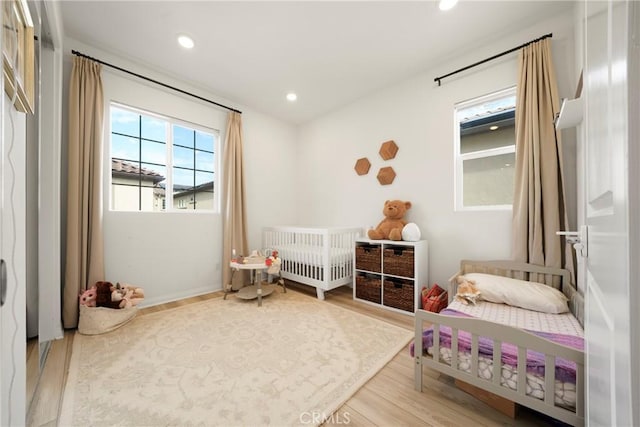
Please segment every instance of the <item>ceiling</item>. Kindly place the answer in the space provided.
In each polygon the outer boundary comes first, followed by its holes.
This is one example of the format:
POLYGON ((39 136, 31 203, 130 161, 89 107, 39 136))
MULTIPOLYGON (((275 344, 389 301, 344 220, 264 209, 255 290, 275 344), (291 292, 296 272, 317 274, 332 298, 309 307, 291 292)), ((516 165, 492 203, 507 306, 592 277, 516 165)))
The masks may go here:
POLYGON ((442 12, 435 1, 254 1, 73 1, 59 1, 66 36, 170 75, 236 103, 233 107, 245 106, 295 124, 304 123, 377 90, 414 76, 473 48, 568 10, 573 5, 566 1, 498 1, 462 0, 453 10, 442 12), (195 40, 195 48, 188 51, 177 45, 178 34, 187 34, 195 40), (297 92, 298 100, 293 103, 284 99, 288 91, 297 92))

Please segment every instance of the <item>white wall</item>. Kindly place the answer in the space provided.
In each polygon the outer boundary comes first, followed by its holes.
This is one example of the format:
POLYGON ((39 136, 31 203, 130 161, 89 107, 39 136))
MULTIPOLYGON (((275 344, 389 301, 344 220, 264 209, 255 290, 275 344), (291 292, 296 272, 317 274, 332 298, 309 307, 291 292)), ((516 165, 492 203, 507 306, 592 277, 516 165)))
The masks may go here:
MULTIPOLYGON (((145 306, 222 289, 222 216, 218 213, 204 213, 110 212, 108 203, 109 173, 104 173, 104 185, 105 279, 112 282, 130 282, 145 289, 145 306)), ((263 226, 281 222, 290 223, 295 221, 297 209, 293 192, 277 190, 280 183, 295 182, 295 129, 289 125, 215 96, 169 76, 165 76, 134 62, 67 38, 64 51, 77 50, 88 55, 243 111, 244 154, 249 242, 251 248, 261 246, 260 230, 263 226)), ((220 130, 220 144, 216 155, 221 165, 227 116, 226 110, 144 81, 107 67, 102 69, 106 113, 110 100, 193 122, 200 125, 220 130)), ((65 60, 65 93, 67 93, 72 57, 67 53, 65 60)), ((104 151, 104 171, 110 171, 108 142, 104 151)), ((221 184, 221 166, 217 184, 221 184)), ((107 128, 105 142, 109 141, 107 128)), ((109 126, 106 115, 105 126, 109 126)))
MULTIPOLYGON (((307 124, 300 129, 299 164, 298 189, 301 223, 314 224, 375 226, 382 218, 383 202, 388 199, 410 200, 413 205, 406 218, 420 226, 423 237, 429 241, 430 283, 446 284, 446 280, 457 271, 460 259, 509 259, 511 249, 511 211, 454 212, 454 104, 515 85, 517 77, 517 54, 510 55, 444 80, 440 88, 433 82, 435 77, 506 50, 553 31, 552 47, 561 97, 572 97, 575 86, 573 42, 574 38, 572 14, 568 13, 507 38, 472 49, 452 62, 366 97, 348 106, 307 124), (392 138, 400 149, 394 159, 384 162, 378 153, 381 143, 392 138), (392 166, 397 175, 392 185, 380 186, 376 178, 377 171, 384 166, 392 166), (359 176, 354 171, 355 160, 366 156, 373 165, 367 175, 359 176)), ((575 170, 575 159, 569 159, 569 169, 575 170)))

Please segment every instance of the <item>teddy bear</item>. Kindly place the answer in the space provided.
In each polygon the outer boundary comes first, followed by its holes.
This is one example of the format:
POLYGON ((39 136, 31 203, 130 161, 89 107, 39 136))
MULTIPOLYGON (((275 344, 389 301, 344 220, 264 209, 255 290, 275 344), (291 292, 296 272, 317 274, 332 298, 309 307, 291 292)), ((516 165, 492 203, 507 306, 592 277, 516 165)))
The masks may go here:
POLYGON ((130 285, 117 283, 115 286, 111 285, 111 300, 118 303, 118 308, 127 308, 138 305, 144 298, 144 289, 130 285))
POLYGON ((411 208, 412 204, 408 201, 394 200, 387 200, 384 205, 383 212, 384 218, 375 229, 370 229, 368 232, 368 237, 373 240, 381 240, 385 239, 397 241, 402 240, 402 230, 407 223, 404 219, 404 216, 407 210, 411 208))
POLYGON ((116 295, 117 300, 121 302, 121 308, 129 307, 138 305, 144 298, 144 291, 142 288, 127 284, 123 284, 117 283, 115 288, 119 290, 119 294, 116 295))
POLYGON ((455 300, 467 305, 470 303, 475 305, 481 294, 477 288, 474 280, 467 279, 463 276, 458 276, 457 279, 458 286, 457 288, 457 292, 455 296, 455 300))
POLYGON ((95 283, 96 293, 96 307, 104 307, 117 309, 121 308, 120 305, 120 301, 113 301, 112 297, 113 291, 113 286, 111 282, 104 281, 100 281, 95 283))

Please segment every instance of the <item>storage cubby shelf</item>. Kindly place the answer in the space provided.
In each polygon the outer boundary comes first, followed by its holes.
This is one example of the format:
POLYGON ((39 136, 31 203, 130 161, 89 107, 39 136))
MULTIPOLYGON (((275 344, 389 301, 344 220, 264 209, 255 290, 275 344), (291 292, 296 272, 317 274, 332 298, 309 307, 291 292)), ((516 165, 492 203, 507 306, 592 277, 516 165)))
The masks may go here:
POLYGON ((420 291, 423 285, 428 287, 428 244, 426 240, 413 242, 382 240, 375 240, 360 238, 355 241, 354 299, 404 313, 413 314, 417 308, 421 307, 420 291))

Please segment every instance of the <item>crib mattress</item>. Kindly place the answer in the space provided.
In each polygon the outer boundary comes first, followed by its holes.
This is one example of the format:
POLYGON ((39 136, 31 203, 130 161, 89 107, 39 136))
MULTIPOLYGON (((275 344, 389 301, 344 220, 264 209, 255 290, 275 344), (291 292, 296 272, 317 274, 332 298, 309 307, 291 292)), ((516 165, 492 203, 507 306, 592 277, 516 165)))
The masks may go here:
MULTIPOLYGON (((583 338, 584 334, 583 328, 572 314, 552 314, 537 312, 511 306, 481 301, 476 305, 467 305, 454 301, 447 308, 478 318, 527 330, 548 333, 567 335, 583 338)), ((567 408, 574 409, 576 402, 576 386, 575 381, 562 381, 556 378, 555 385, 555 404, 567 408)), ((526 394, 544 400, 545 390, 545 383, 544 376, 536 373, 527 372, 526 379, 526 394)), ((518 378, 517 368, 503 362, 501 372, 501 385, 512 390, 517 390, 518 378)), ((478 355, 478 375, 487 380, 493 380, 493 357, 478 355)), ((471 373, 471 354, 468 352, 458 351, 458 361, 460 370, 471 373)), ((440 346, 440 359, 451 365, 451 347, 440 346)), ((432 355, 432 347, 427 348, 428 354, 432 355)))

